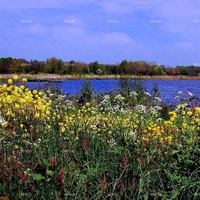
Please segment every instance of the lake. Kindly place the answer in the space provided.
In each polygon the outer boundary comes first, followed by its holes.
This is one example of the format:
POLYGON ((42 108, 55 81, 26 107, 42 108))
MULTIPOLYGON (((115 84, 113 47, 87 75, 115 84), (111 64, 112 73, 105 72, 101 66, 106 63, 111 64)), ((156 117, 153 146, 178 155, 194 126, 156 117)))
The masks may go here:
MULTIPOLYGON (((177 95, 179 91, 182 91, 183 97, 187 97, 188 93, 189 92, 190 92, 196 97, 200 97, 200 80, 142 80, 142 81, 148 92, 152 92, 151 91, 155 85, 157 85, 159 89, 160 95, 163 102, 169 104, 174 104, 178 101, 174 99, 177 95)), ((57 82, 53 83, 55 86, 63 91, 63 93, 67 94, 70 96, 75 95, 73 94, 79 93, 83 83, 84 83, 84 80, 66 80, 68 81, 57 82)), ((107 79, 109 80, 90 80, 91 83, 94 89, 95 94, 96 94, 101 91, 106 92, 108 92, 112 90, 117 90, 118 86, 119 80, 111 79, 107 79)), ((28 86, 31 88, 36 88, 40 87, 44 88, 45 82, 28 82, 28 86)))

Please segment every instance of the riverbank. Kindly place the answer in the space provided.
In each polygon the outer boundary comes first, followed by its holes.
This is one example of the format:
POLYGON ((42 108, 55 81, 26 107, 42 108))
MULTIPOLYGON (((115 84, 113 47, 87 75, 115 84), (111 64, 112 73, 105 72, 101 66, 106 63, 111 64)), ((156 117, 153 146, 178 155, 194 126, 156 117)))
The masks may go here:
MULTIPOLYGON (((200 76, 185 76, 181 75, 171 76, 165 75, 167 76, 145 76, 127 75, 122 75, 124 76, 118 75, 95 75, 91 74, 83 75, 68 75, 50 74, 18 74, 19 77, 27 78, 29 82, 30 81, 39 81, 58 80, 68 80, 87 79, 117 79, 124 78, 133 79, 135 78, 147 80, 200 80, 200 76)), ((0 75, 3 79, 5 78, 9 78, 13 77, 14 74, 0 74, 0 75)))

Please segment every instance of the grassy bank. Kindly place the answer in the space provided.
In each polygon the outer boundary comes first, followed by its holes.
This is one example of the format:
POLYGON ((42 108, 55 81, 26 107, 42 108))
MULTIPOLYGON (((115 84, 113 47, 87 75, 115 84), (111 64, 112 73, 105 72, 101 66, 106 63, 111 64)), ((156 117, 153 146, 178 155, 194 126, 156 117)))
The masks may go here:
MULTIPOLYGON (((50 74, 18 74, 19 77, 25 77, 29 80, 31 81, 39 80, 43 81, 51 79, 69 80, 78 79, 112 79, 129 78, 136 78, 150 80, 200 80, 200 76, 185 76, 181 75, 171 76, 144 76, 126 75, 122 76, 118 75, 92 75, 94 74, 88 75, 68 75, 50 74)), ((5 79, 13 77, 13 74, 0 74, 1 77, 5 79)))
POLYGON ((54 93, 50 90, 30 90, 23 85, 17 86, 19 79, 16 75, 0 86, 0 198, 19 199, 50 199, 54 200, 69 199, 110 199, 114 200, 125 199, 200 199, 200 184, 199 180, 200 172, 200 107, 196 107, 191 100, 193 95, 189 94, 188 99, 183 101, 180 94, 179 104, 170 109, 159 104, 160 100, 156 93, 150 94, 141 89, 128 92, 123 91, 119 94, 94 97, 87 94, 69 100, 65 95, 54 93))

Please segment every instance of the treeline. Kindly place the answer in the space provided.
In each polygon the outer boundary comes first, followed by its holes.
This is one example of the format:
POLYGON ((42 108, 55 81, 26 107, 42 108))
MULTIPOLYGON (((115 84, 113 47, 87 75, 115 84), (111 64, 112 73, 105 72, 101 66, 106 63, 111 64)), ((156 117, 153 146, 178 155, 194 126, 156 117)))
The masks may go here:
POLYGON ((7 58, 0 58, 0 74, 19 73, 23 73, 36 74, 40 73, 61 74, 93 74, 100 75, 119 74, 123 74, 146 75, 184 75, 195 76, 200 74, 200 66, 176 66, 175 68, 171 67, 166 67, 163 65, 159 65, 155 63, 148 63, 144 61, 130 61, 124 60, 118 64, 99 64, 98 61, 92 62, 88 64, 81 62, 77 62, 73 61, 65 62, 60 59, 54 57, 46 60, 47 61, 42 61, 34 60, 28 61, 24 59, 17 59, 9 57, 7 58))

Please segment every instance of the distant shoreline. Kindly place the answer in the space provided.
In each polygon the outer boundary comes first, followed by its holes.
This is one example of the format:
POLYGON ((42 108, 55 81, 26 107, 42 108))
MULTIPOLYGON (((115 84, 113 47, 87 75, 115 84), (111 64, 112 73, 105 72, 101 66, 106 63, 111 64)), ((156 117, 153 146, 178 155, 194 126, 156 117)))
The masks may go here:
MULTIPOLYGON (((127 75, 92 75, 87 74, 85 75, 68 75, 50 74, 16 74, 20 77, 27 78, 29 82, 30 81, 39 81, 58 80, 68 80, 87 79, 118 79, 123 78, 134 79, 151 80, 200 80, 200 76, 187 76, 183 75, 167 76, 169 75, 163 76, 160 75, 156 76, 145 76, 127 75)), ((11 77, 15 74, 0 74, 0 76, 4 79, 9 78, 13 78, 11 77)))

